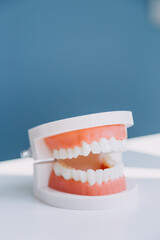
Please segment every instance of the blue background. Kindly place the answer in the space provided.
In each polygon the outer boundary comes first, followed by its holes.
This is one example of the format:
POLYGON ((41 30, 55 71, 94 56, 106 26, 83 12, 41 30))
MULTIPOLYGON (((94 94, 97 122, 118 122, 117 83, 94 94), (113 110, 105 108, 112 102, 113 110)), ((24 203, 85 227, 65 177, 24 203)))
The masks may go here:
POLYGON ((132 110, 134 115, 135 126, 129 130, 129 136, 131 137, 160 132, 160 110, 159 106, 160 98, 160 30, 151 25, 148 19, 148 8, 146 0, 83 0, 79 1, 45 0, 0 0, 0 7, 0 160, 4 160, 19 157, 19 152, 29 147, 27 129, 46 122, 77 115, 114 110, 132 110))

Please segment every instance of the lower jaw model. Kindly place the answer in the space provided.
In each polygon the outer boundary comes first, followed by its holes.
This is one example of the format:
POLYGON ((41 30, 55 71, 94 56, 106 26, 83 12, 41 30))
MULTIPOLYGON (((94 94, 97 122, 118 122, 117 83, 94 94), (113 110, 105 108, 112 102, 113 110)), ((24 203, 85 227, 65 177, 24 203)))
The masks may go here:
POLYGON ((121 124, 117 125, 112 125, 79 130, 48 137, 44 139, 46 145, 50 148, 53 153, 53 161, 54 159, 53 168, 49 180, 48 186, 53 189, 63 192, 74 194, 93 196, 115 194, 126 190, 126 182, 125 177, 123 174, 123 164, 121 158, 121 152, 125 151, 127 134, 125 126, 121 124))

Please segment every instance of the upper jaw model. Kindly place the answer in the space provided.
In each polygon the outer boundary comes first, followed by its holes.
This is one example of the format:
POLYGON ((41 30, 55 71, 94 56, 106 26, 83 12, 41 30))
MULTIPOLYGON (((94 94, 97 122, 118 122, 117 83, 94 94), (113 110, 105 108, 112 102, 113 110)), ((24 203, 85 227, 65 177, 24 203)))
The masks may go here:
POLYGON ((121 156, 121 152, 126 151, 127 127, 133 125, 132 113, 127 111, 118 111, 114 112, 110 112, 88 115, 57 121, 39 126, 30 130, 29 131, 29 135, 33 157, 35 160, 35 169, 34 173, 35 177, 35 193, 41 184, 44 188, 46 184, 53 191, 57 190, 64 193, 68 193, 78 195, 94 196, 103 195, 110 195, 126 191, 126 180, 123 174, 123 165, 121 156), (52 162, 47 162, 49 158, 52 162))

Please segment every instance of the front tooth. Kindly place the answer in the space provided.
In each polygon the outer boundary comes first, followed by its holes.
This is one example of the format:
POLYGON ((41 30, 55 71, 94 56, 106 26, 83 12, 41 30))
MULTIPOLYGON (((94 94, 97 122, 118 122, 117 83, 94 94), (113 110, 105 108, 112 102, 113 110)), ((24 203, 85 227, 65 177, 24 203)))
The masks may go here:
POLYGON ((91 149, 92 153, 96 154, 100 153, 100 147, 98 143, 99 142, 93 141, 91 144, 91 149))
POLYGON ((102 169, 98 169, 98 171, 97 169, 95 174, 96 180, 96 182, 99 184, 101 184, 103 180, 103 170, 102 169))
POLYGON ((56 163, 55 163, 53 167, 54 169, 54 173, 55 171, 56 176, 61 176, 62 170, 62 166, 60 164, 56 163))
POLYGON ((62 170, 62 176, 63 176, 65 180, 69 180, 71 177, 71 170, 63 167, 62 170))
POLYGON ((88 156, 90 152, 90 149, 89 144, 88 144, 85 142, 83 142, 82 145, 82 153, 84 156, 88 156))
POLYGON ((81 155, 81 149, 82 148, 75 146, 73 151, 73 155, 75 159, 76 158, 80 155, 81 155))
POLYGON ((54 148, 53 153, 54 159, 59 159, 59 151, 55 149, 54 148))
POLYGON ((69 159, 72 159, 74 155, 73 150, 74 149, 68 148, 67 151, 67 155, 69 159))
POLYGON ((75 181, 79 181, 80 179, 79 175, 78 170, 73 169, 72 172, 72 176, 75 181))
POLYGON ((95 171, 91 169, 87 170, 87 179, 89 183, 91 186, 95 184, 95 171))
POLYGON ((81 170, 78 170, 80 181, 83 183, 85 183, 87 180, 86 172, 81 170))
POLYGON ((62 159, 66 159, 67 157, 67 153, 65 149, 60 149, 59 152, 59 158, 62 159))
POLYGON ((109 175, 110 169, 104 169, 103 180, 106 182, 110 181, 109 180, 109 175))

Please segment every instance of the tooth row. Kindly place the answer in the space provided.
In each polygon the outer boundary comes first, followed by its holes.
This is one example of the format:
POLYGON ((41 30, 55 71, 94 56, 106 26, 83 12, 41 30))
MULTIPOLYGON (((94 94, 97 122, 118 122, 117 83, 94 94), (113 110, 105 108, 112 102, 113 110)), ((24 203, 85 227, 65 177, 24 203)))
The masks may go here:
POLYGON ((113 137, 108 140, 105 138, 101 138, 99 142, 95 141, 94 141, 90 144, 87 143, 83 141, 82 143, 82 147, 75 146, 74 149, 70 148, 66 149, 62 149, 62 147, 60 150, 54 149, 53 151, 53 155, 54 159, 64 159, 69 158, 69 159, 73 158, 77 158, 80 155, 84 156, 88 156, 91 151, 94 154, 104 153, 111 152, 121 152, 126 150, 126 140, 117 140, 113 137))
POLYGON ((56 162, 53 167, 54 171, 57 176, 64 176, 62 177, 66 180, 73 179, 76 181, 80 181, 83 183, 88 182, 91 186, 95 184, 96 183, 100 184, 103 182, 107 182, 110 180, 118 179, 123 176, 123 164, 119 165, 109 168, 102 170, 103 169, 99 169, 95 171, 91 169, 90 169, 86 171, 78 170, 70 168, 65 167, 60 164, 61 163, 56 162))

